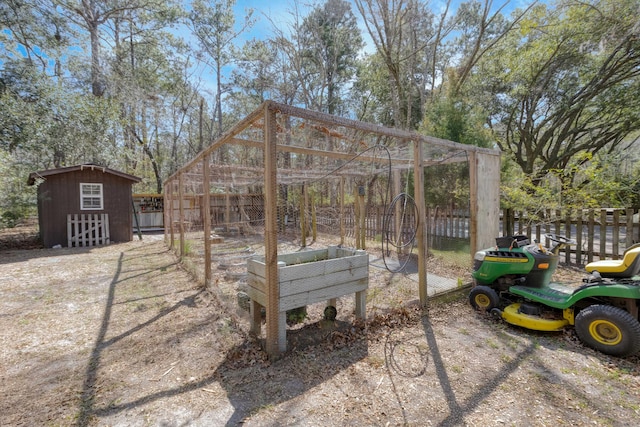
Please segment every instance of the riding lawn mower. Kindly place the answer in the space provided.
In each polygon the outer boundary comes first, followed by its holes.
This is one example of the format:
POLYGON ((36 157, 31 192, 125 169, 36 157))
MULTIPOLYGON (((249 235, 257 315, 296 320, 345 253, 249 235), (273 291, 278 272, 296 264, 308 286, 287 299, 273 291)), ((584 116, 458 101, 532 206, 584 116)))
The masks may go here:
POLYGON ((563 236, 548 233, 545 237, 554 245, 548 249, 541 243, 531 242, 527 236, 520 235, 497 238, 495 247, 478 251, 474 257, 473 275, 474 285, 469 296, 471 305, 477 310, 485 311, 511 324, 538 331, 558 331, 574 325, 578 338, 586 345, 604 353, 621 357, 632 355, 640 351, 640 244, 627 248, 621 260, 602 260, 586 264, 585 278, 575 283, 560 283, 550 281, 558 265, 560 249, 577 243, 563 236))

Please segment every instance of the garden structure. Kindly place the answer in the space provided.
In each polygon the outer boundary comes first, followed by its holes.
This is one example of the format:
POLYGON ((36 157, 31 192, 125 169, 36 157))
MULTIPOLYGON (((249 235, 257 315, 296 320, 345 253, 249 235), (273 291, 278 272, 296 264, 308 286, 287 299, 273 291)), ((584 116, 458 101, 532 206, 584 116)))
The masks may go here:
POLYGON ((373 241, 381 243, 388 268, 402 267, 409 259, 415 264, 420 304, 427 304, 427 240, 425 186, 425 170, 431 166, 467 162, 469 171, 470 249, 468 261, 477 249, 491 245, 498 232, 500 154, 497 150, 465 145, 397 129, 389 128, 266 101, 165 181, 165 238, 183 257, 192 252, 191 243, 195 238, 202 238, 203 280, 207 286, 214 286, 212 262, 226 254, 211 248, 228 235, 252 235, 261 238, 261 252, 244 259, 249 271, 248 283, 253 333, 261 334, 261 313, 266 312, 266 351, 276 357, 287 348, 284 311, 325 299, 331 301, 347 292, 356 295, 356 311, 363 315, 367 284, 367 256, 361 252, 373 241), (385 205, 381 220, 383 232, 373 238, 364 235, 367 207, 373 204, 385 205), (323 253, 309 254, 308 241, 316 241, 316 229, 322 221, 331 242, 323 253), (294 234, 297 248, 281 246, 286 237, 294 234), (306 275, 288 269, 299 260, 306 275), (320 205, 325 210, 321 220, 318 211, 320 205), (295 289, 307 286, 301 293, 295 289))
POLYGON ((92 246, 117 242, 127 242, 132 240, 132 188, 133 184, 140 182, 140 178, 96 164, 84 164, 40 171, 29 174, 28 185, 37 185, 37 200, 40 236, 45 247, 62 246, 92 246))

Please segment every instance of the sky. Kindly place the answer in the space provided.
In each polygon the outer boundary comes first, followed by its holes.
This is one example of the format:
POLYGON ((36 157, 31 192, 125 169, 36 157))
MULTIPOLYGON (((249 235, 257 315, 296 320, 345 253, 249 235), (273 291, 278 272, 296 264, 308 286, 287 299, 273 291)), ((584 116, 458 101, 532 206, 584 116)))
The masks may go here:
MULTIPOLYGON (((323 4, 325 0, 236 0, 235 13, 237 26, 243 25, 247 9, 254 9, 253 16, 255 23, 251 29, 240 36, 238 40, 239 44, 252 38, 263 40, 270 38, 273 34, 273 25, 285 32, 290 28, 294 20, 294 11, 298 8, 299 19, 304 18, 315 5, 323 4)), ((374 44, 366 29, 361 16, 353 0, 348 0, 352 5, 352 12, 358 21, 365 45, 364 52, 371 54, 374 50, 374 44)), ((517 7, 529 3, 534 0, 493 0, 492 9, 497 9, 505 3, 509 3, 502 13, 507 13, 517 7)), ((433 9, 443 10, 447 0, 423 0, 433 9)), ((463 0, 453 0, 447 15, 452 16, 459 5, 463 0)), ((202 77, 206 87, 212 76, 207 76, 208 71, 202 69, 202 77)))
MULTIPOLYGON (((322 4, 325 0, 236 0, 236 22, 241 23, 245 14, 245 9, 254 9, 253 17, 257 20, 254 26, 245 37, 249 39, 254 37, 258 39, 268 38, 271 34, 273 25, 277 25, 281 29, 285 30, 293 20, 293 12, 297 5, 300 16, 304 18, 314 5, 322 4)), ((533 0, 493 0, 492 11, 508 3, 502 13, 508 14, 516 8, 530 4, 533 0)), ((352 5, 352 11, 359 23, 366 44, 365 49, 370 50, 374 49, 371 40, 366 31, 360 14, 353 0, 348 0, 352 5)), ((446 0, 422 0, 434 10, 444 10, 446 0)), ((453 15, 458 6, 465 0, 452 0, 448 14, 453 15)), ((549 0, 538 0, 545 3, 549 0)))

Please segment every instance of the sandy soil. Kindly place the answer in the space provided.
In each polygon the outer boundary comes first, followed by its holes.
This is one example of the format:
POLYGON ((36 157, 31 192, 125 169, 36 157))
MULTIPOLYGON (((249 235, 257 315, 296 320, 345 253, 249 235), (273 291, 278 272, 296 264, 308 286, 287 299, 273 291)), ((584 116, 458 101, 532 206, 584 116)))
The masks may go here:
MULTIPOLYGON (((90 249, 0 249, 0 395, 0 426, 212 426, 223 425, 270 426, 289 425, 314 426, 342 425, 373 426, 399 425, 480 426, 506 425, 523 426, 637 425, 640 415, 640 368, 637 356, 623 359, 603 355, 580 345, 571 329, 563 333, 537 333, 509 326, 472 311, 463 292, 432 301, 425 311, 409 300, 386 308, 377 305, 363 324, 342 310, 336 322, 324 322, 312 308, 306 322, 288 330, 289 351, 278 361, 269 361, 258 343, 249 335, 247 314, 214 289, 202 289, 159 237, 145 236, 144 240, 90 249)), ((372 280, 386 280, 382 274, 372 274, 372 280)))

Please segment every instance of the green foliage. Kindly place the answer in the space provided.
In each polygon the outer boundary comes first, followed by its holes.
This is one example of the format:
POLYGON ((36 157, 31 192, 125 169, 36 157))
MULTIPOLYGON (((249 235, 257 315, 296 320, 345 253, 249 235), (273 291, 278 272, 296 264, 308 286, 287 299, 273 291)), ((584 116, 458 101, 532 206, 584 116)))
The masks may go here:
MULTIPOLYGON (((271 33, 242 47, 239 35, 255 23, 252 9, 238 14, 235 0, 219 2, 192 1, 188 11, 177 1, 132 0, 126 9, 113 2, 30 2, 7 0, 0 3, 3 28, 0 37, 0 155, 6 167, 0 177, 0 214, 11 224, 34 210, 35 188, 24 188, 28 173, 42 169, 92 161, 144 177, 138 191, 161 191, 163 180, 266 98, 384 125, 419 130, 425 134, 486 148, 498 144, 505 154, 502 170, 503 205, 513 207, 640 206, 639 167, 627 159, 640 129, 640 49, 637 33, 637 0, 561 0, 556 3, 539 3, 504 17, 490 2, 469 1, 442 12, 420 1, 393 2, 326 0, 290 13, 296 22, 284 28, 275 21, 271 33), (187 23, 184 40, 169 28, 179 23, 187 23), (205 86, 204 74, 213 74, 215 83, 205 86), (367 51, 362 51, 364 30, 369 33, 367 51), (361 20, 354 18, 351 6, 357 7, 361 20), (103 41, 95 46, 90 43, 98 34, 103 41)), ((439 165, 425 171, 428 204, 465 203, 468 199, 467 167, 464 161, 457 165, 439 165)), ((385 178, 376 178, 372 200, 382 199, 385 178)))
POLYGON ((493 136, 489 129, 484 125, 484 116, 480 110, 468 101, 459 96, 448 94, 437 97, 428 104, 423 122, 420 130, 424 134, 465 144, 488 148, 493 146, 493 136))
POLYGON ((353 92, 355 107, 355 114, 358 119, 365 122, 378 123, 388 126, 392 126, 394 113, 392 112, 391 93, 388 76, 385 71, 383 59, 379 54, 371 54, 364 57, 359 64, 356 75, 356 80, 353 87, 353 92))
POLYGON ((579 165, 586 157, 611 151, 640 129, 640 70, 637 65, 640 60, 640 41, 637 36, 637 2, 625 1, 576 2, 569 0, 560 2, 556 8, 541 4, 532 9, 509 36, 501 40, 480 62, 474 81, 478 92, 484 91, 488 95, 479 97, 488 113, 488 121, 495 133, 498 146, 511 156, 534 185, 538 185, 550 174, 560 178, 562 191, 569 191, 569 185, 578 181, 570 175, 580 171, 579 165))
POLYGON ((301 94, 303 102, 310 108, 326 112, 330 114, 343 115, 349 113, 343 99, 348 99, 346 89, 355 72, 358 55, 363 45, 362 37, 358 28, 356 19, 352 12, 350 3, 344 0, 327 0, 322 4, 313 8, 296 30, 294 36, 299 47, 300 61, 299 76, 304 76, 304 81, 300 82, 304 88, 301 94))
POLYGON ((36 186, 27 186, 27 177, 29 172, 26 165, 14 161, 12 157, 0 150, 0 227, 13 227, 19 224, 23 220, 36 214, 35 202, 36 198, 36 186))
POLYGON ((460 208, 468 207, 470 197, 469 190, 469 169, 467 161, 458 163, 436 165, 425 168, 425 197, 427 205, 432 206, 449 206, 454 205, 460 208))
POLYGON ((307 311, 306 306, 302 306, 304 307, 295 308, 287 311, 286 313, 287 323, 292 325, 296 324, 301 323, 307 318, 307 311))
POLYGON ((575 157, 569 167, 562 170, 555 170, 551 172, 557 177, 562 186, 562 205, 569 208, 592 207, 600 207, 621 208, 638 206, 638 197, 637 190, 640 184, 638 163, 633 156, 633 151, 626 150, 616 150, 609 153, 592 155, 588 153, 575 157))
POLYGON ((117 116, 117 112, 109 100, 96 98, 90 95, 72 91, 67 87, 54 82, 27 61, 8 62, 0 73, 5 86, 0 95, 0 109, 4 112, 0 119, 0 147, 10 153, 21 152, 21 162, 31 162, 32 171, 53 166, 57 167, 84 162, 93 162, 103 164, 113 163, 117 151, 112 142, 112 127, 117 116))

